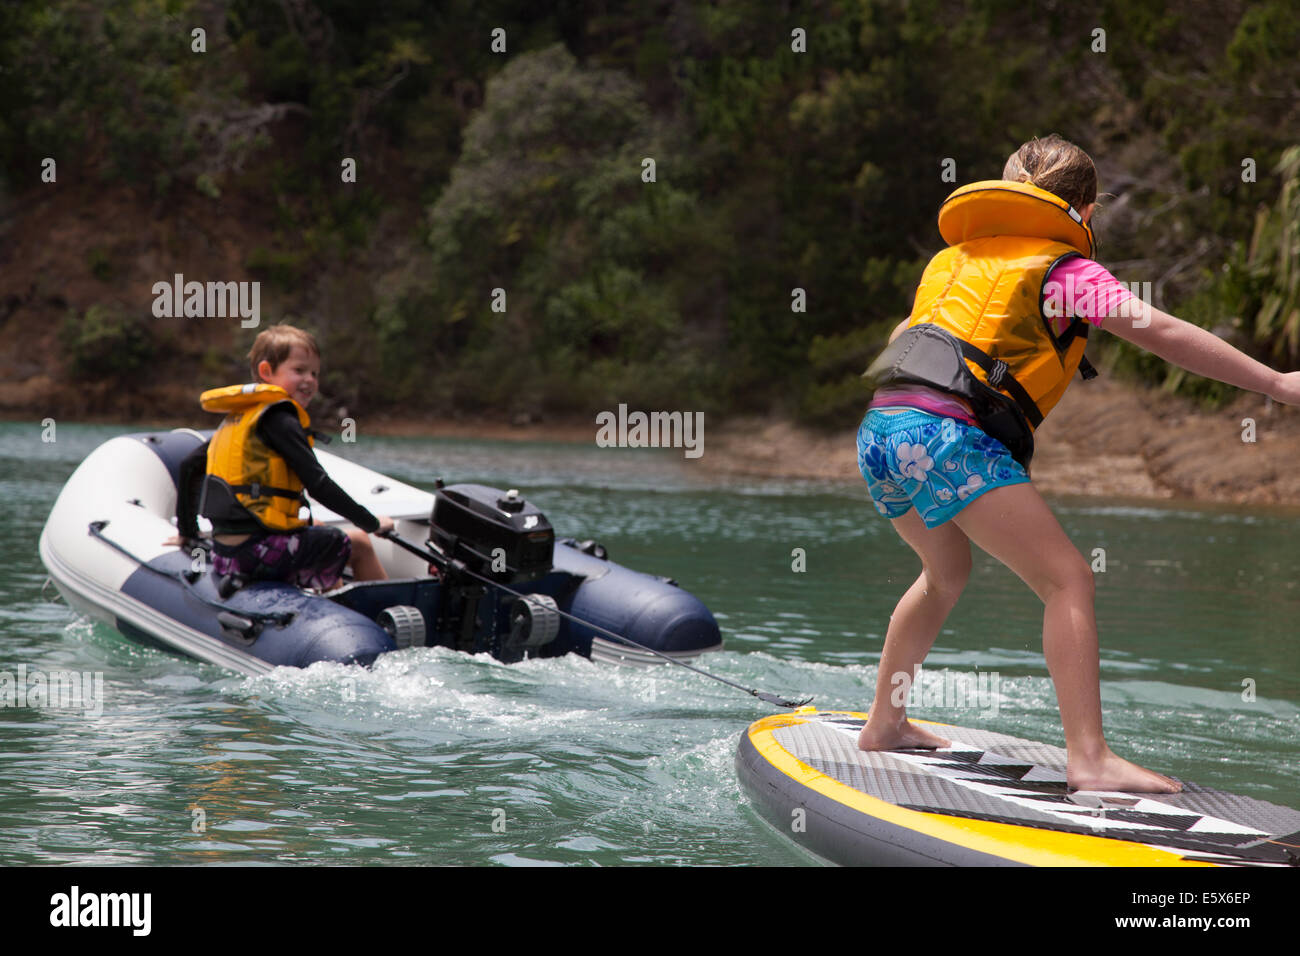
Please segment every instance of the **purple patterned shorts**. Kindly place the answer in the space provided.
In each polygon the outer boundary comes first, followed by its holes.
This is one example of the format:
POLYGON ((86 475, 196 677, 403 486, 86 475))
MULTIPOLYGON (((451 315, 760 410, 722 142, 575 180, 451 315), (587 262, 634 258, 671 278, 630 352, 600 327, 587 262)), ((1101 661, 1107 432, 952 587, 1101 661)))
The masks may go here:
POLYGON ((249 580, 266 580, 285 581, 299 587, 326 590, 336 587, 351 556, 351 542, 344 532, 336 528, 316 525, 291 533, 270 533, 254 536, 233 548, 214 541, 212 565, 218 575, 237 574, 249 580))

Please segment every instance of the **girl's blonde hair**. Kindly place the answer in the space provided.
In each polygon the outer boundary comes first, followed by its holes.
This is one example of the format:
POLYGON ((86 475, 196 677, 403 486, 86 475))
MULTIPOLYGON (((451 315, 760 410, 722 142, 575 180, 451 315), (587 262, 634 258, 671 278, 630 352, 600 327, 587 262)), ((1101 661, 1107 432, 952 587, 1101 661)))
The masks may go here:
POLYGON ((320 349, 313 334, 287 324, 281 323, 264 330, 257 336, 248 354, 248 359, 254 382, 259 379, 258 370, 261 361, 265 360, 269 362, 273 371, 291 355, 293 345, 299 345, 320 359, 320 349))
POLYGON ((1078 212, 1097 200, 1098 177, 1094 163, 1085 151, 1054 133, 1042 139, 1036 138, 1023 144, 1007 161, 1002 174, 1002 180, 1029 183, 1054 194, 1067 202, 1078 212))

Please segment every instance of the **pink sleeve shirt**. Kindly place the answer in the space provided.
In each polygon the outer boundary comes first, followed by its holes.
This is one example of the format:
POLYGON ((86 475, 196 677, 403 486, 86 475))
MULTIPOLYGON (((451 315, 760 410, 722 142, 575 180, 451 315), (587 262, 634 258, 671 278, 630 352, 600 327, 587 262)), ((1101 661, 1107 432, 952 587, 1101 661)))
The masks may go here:
POLYGON ((1076 257, 1059 264, 1052 272, 1043 289, 1043 312, 1055 320, 1054 330, 1060 335, 1068 324, 1070 318, 1078 316, 1100 327, 1103 319, 1119 307, 1135 297, 1103 267, 1092 260, 1076 257))
MULTIPOLYGON (((1125 303, 1136 298, 1103 267, 1094 261, 1076 256, 1056 266, 1044 286, 1042 306, 1045 315, 1053 319, 1055 333, 1062 334, 1072 317, 1081 317, 1099 328, 1104 318, 1125 303)), ((915 408, 944 417, 952 417, 972 425, 978 424, 960 403, 935 390, 911 385, 893 385, 879 389, 870 404, 870 408, 887 407, 915 408)))

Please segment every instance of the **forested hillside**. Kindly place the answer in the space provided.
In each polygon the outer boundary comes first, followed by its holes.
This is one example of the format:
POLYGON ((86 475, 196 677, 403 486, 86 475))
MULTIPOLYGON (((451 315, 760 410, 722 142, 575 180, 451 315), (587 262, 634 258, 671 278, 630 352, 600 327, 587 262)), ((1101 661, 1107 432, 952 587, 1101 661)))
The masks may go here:
MULTIPOLYGON (((429 410, 534 418, 628 406, 792 415, 806 422, 843 425, 866 405, 859 374, 908 308, 922 266, 941 245, 934 219, 941 200, 962 182, 999 177, 1006 156, 1029 137, 1056 132, 1089 150, 1101 173, 1098 259, 1124 281, 1146 284, 1155 305, 1207 327, 1275 367, 1300 368, 1300 9, 1291 0, 1127 0, 1094 4, 926 0, 533 3, 492 0, 11 0, 0 7, 0 406, 81 414, 91 401, 135 415, 173 405, 202 387, 245 379, 242 357, 255 331, 234 318, 158 318, 152 309, 159 280, 260 281, 262 326, 285 318, 318 333, 325 351, 324 395, 335 408, 429 410)), ((1159 382, 1214 403, 1232 392, 1098 335, 1089 353, 1103 371, 1159 382)))

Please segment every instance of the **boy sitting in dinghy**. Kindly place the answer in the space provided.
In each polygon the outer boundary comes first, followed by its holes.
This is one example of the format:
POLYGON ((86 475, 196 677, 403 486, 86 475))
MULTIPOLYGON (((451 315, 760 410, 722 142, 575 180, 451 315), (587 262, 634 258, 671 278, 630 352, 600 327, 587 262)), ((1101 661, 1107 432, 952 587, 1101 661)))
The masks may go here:
POLYGON ((213 568, 219 575, 236 575, 245 579, 282 580, 303 587, 327 590, 339 584, 345 565, 351 564, 356 581, 386 579, 368 535, 393 530, 391 518, 374 516, 332 481, 314 456, 310 419, 305 409, 317 392, 321 352, 312 334, 282 323, 259 333, 248 356, 255 382, 205 391, 200 399, 204 410, 227 414, 206 448, 206 467, 199 510, 213 523, 213 568), (313 498, 356 525, 346 532, 299 518, 304 489, 313 498))

